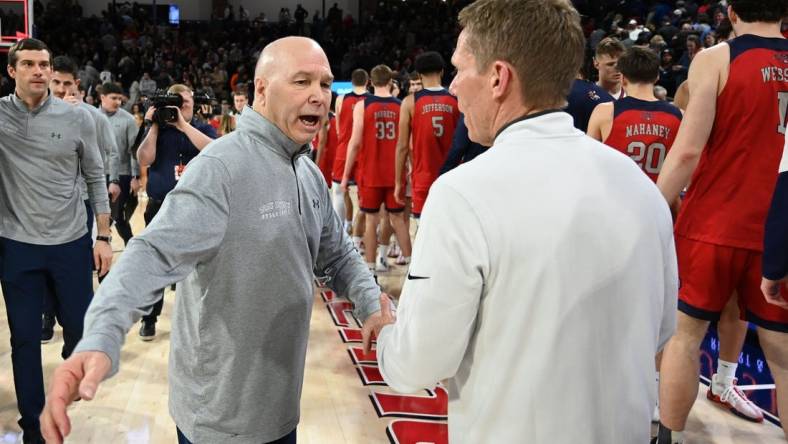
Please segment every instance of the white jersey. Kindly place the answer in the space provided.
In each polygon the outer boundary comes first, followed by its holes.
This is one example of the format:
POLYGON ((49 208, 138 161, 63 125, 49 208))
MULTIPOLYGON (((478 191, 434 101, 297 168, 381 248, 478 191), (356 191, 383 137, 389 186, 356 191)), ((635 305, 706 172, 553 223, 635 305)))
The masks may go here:
POLYGON ((414 392, 449 378, 449 437, 451 443, 588 443, 627 444, 649 441, 651 413, 656 400, 654 356, 675 330, 678 280, 670 210, 656 187, 629 158, 574 130, 571 115, 556 111, 521 120, 504 129, 487 152, 439 178, 433 185, 422 217, 395 324, 382 329, 377 344, 378 365, 387 383, 397 391, 414 392))

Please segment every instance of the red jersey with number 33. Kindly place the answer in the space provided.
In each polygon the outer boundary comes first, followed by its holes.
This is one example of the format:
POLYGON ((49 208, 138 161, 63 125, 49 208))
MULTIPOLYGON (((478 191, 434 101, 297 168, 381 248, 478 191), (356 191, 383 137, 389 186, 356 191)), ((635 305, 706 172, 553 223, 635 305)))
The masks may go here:
POLYGON ((610 133, 603 143, 631 157, 646 174, 655 182, 664 162, 665 158, 673 143, 681 123, 682 114, 678 108, 666 102, 660 101, 646 101, 630 97, 625 97, 613 102, 614 117, 610 133))
POLYGON ((369 96, 364 101, 364 131, 361 149, 359 153, 357 179, 362 187, 395 187, 395 156, 399 126, 400 110, 401 101, 393 97, 385 97, 369 96))
POLYGON ((788 103, 788 40, 780 38, 766 38, 746 34, 729 41, 730 55, 729 77, 722 91, 717 98, 715 120, 711 133, 692 178, 676 224, 676 233, 688 238, 719 245, 762 251, 765 220, 775 186, 785 138, 788 103))
POLYGON ((460 114, 458 108, 457 99, 445 89, 435 90, 425 89, 415 93, 412 123, 412 156, 413 164, 412 183, 414 188, 429 188, 438 176, 439 171, 445 160, 451 147, 454 132, 460 114))

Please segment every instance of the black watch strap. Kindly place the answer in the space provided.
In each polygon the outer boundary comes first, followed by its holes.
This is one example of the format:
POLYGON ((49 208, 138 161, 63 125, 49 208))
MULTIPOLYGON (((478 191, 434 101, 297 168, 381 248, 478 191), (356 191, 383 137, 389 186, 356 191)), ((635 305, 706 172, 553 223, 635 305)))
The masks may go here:
POLYGON ((103 241, 109 243, 111 242, 111 236, 102 236, 100 235, 96 237, 97 242, 98 241, 103 241))

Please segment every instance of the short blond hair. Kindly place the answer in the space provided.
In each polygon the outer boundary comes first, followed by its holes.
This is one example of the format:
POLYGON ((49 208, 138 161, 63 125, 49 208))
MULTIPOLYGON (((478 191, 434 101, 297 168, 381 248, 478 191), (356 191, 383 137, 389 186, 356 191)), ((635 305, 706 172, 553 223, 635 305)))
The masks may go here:
POLYGON ((459 15, 459 21, 467 36, 467 44, 475 60, 479 72, 486 71, 495 60, 505 61, 513 66, 522 87, 521 93, 525 104, 535 107, 554 107, 563 106, 574 79, 581 66, 584 56, 585 38, 580 23, 580 16, 569 0, 479 0, 464 8, 459 15))
POLYGON ((600 41, 595 49, 595 57, 606 55, 612 58, 620 57, 626 50, 625 46, 620 42, 620 40, 614 37, 606 37, 600 41))
POLYGON ((194 94, 191 88, 183 84, 174 84, 168 88, 167 92, 170 94, 180 94, 184 92, 186 92, 190 94, 194 94))

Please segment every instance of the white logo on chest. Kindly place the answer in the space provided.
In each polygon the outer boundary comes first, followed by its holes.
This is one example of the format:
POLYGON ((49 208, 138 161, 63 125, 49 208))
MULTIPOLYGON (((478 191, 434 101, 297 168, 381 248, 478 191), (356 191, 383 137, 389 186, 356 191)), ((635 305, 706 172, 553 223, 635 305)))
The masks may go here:
POLYGON ((263 206, 259 208, 259 212, 262 220, 267 220, 292 214, 292 206, 291 202, 283 201, 273 201, 263 205, 263 206))

